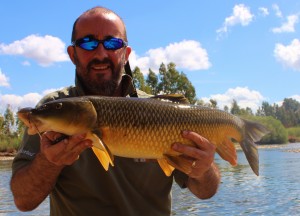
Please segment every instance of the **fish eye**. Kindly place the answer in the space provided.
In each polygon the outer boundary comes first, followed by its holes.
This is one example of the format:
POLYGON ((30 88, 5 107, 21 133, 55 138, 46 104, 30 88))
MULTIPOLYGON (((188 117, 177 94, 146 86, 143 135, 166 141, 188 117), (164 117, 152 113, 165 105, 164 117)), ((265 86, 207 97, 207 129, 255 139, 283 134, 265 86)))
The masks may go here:
POLYGON ((39 109, 38 107, 38 110, 43 110, 47 109, 48 105, 47 107, 47 104, 42 105, 39 109))
POLYGON ((61 109, 62 107, 62 103, 57 103, 55 107, 57 109, 61 109))

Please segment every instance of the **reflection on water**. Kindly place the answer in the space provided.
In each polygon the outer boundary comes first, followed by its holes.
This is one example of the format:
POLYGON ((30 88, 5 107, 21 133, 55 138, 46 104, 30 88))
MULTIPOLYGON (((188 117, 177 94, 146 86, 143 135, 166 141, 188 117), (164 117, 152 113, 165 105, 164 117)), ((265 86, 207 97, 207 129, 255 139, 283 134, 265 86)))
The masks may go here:
MULTIPOLYGON (((217 156, 216 161, 221 171, 222 177, 222 182, 218 193, 212 198, 208 200, 200 200, 192 196, 188 190, 181 190, 175 184, 173 188, 173 198, 172 215, 184 215, 189 216, 208 215, 212 216, 231 215, 288 215, 300 215, 300 174, 299 170, 300 164, 300 153, 294 153, 290 150, 294 148, 300 149, 300 143, 297 143, 274 149, 260 149, 260 175, 258 178, 251 170, 242 152, 238 152, 239 161, 239 165, 234 168, 217 156)), ((9 187, 9 182, 11 175, 11 162, 4 161, 0 161, 0 215, 49 215, 49 203, 48 199, 43 203, 34 211, 27 213, 21 213, 14 206, 11 193, 9 187)))
POLYGON ((299 169, 300 165, 300 153, 293 153, 293 151, 285 151, 295 148, 300 149, 300 143, 287 145, 278 149, 260 149, 260 176, 258 177, 252 172, 242 152, 238 152, 239 161, 239 165, 235 167, 231 167, 228 163, 216 157, 216 161, 222 173, 222 182, 219 191, 213 198, 203 201, 192 198, 188 191, 181 190, 174 186, 173 199, 173 215, 219 215, 282 215, 300 215, 300 173, 299 169))

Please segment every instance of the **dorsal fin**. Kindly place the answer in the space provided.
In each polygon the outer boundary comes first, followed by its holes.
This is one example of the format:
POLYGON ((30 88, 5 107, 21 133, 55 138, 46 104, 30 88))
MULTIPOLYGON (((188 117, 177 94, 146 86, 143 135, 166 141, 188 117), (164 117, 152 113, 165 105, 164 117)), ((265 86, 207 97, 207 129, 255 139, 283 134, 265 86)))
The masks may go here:
POLYGON ((154 99, 165 100, 176 103, 183 104, 190 104, 189 100, 183 95, 181 94, 167 94, 165 95, 157 95, 150 98, 154 99))

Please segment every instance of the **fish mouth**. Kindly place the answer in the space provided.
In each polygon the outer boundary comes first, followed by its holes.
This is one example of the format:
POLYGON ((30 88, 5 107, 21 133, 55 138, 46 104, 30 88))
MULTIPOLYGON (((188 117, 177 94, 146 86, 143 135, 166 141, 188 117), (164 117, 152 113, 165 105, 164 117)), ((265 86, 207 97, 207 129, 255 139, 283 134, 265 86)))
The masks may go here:
POLYGON ((38 125, 42 122, 37 119, 33 118, 32 117, 32 113, 33 109, 31 108, 24 108, 20 110, 19 110, 17 114, 18 114, 18 118, 24 123, 27 128, 28 126, 28 134, 31 135, 37 134, 37 132, 40 136, 42 134, 39 132, 38 125))
POLYGON ((19 119, 28 127, 30 127, 30 117, 32 112, 32 108, 21 108, 23 109, 19 110, 17 114, 19 119))

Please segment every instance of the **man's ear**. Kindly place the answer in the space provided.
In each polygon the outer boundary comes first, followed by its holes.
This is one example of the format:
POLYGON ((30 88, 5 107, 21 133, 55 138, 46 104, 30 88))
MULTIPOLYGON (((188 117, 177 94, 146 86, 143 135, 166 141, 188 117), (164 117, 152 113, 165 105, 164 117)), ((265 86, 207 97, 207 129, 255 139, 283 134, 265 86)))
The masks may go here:
POLYGON ((131 47, 127 46, 126 49, 125 57, 125 61, 124 61, 126 65, 127 60, 128 61, 130 53, 131 53, 131 47))
POLYGON ((74 53, 75 55, 75 50, 74 46, 68 46, 67 50, 69 57, 73 63, 74 64, 75 64, 75 60, 74 53))

